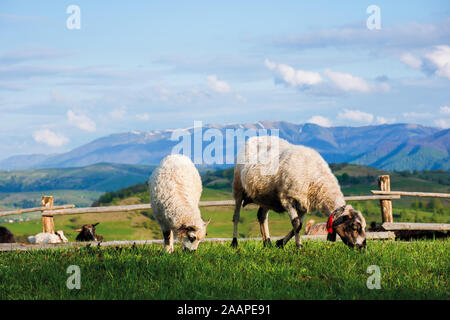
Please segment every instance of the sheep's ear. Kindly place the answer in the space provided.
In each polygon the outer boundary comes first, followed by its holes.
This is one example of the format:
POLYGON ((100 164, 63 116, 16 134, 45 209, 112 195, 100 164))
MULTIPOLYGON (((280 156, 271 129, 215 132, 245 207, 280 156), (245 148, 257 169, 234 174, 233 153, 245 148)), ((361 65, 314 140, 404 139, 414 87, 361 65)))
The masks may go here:
POLYGON ((95 227, 100 223, 98 222, 94 224, 91 226, 95 227))
POLYGON ((177 230, 178 235, 186 234, 187 232, 196 231, 197 231, 197 228, 194 226, 190 226, 182 225, 178 230, 178 232, 177 230))
POLYGON ((82 228, 79 228, 74 231, 78 232, 81 232, 82 230, 82 228))
POLYGON ((187 227, 186 225, 182 225, 179 229, 178 227, 177 233, 179 237, 180 236, 187 233, 188 229, 187 231, 187 227))
POLYGON ((205 222, 205 227, 207 227, 211 221, 211 219, 210 217, 206 223, 205 222))
POLYGON ((344 214, 340 216, 333 222, 333 226, 337 226, 351 219, 351 217, 349 215, 345 214, 344 216, 344 214))
POLYGON ((355 211, 352 207, 351 205, 347 205, 341 209, 342 211, 342 212, 336 219, 333 223, 334 226, 344 223, 349 220, 354 218, 353 214, 355 211))

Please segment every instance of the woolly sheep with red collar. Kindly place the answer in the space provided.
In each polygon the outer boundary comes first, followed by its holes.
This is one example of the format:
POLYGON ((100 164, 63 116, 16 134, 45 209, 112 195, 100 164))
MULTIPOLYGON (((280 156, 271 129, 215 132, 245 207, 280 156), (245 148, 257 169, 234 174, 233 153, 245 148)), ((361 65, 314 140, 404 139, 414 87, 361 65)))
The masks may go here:
POLYGON ((238 225, 241 205, 252 203, 258 204, 259 209, 257 214, 264 245, 270 245, 270 238, 268 224, 268 211, 272 210, 279 213, 287 211, 293 228, 284 238, 277 241, 277 246, 282 247, 295 235, 296 245, 301 246, 301 241, 299 233, 306 213, 319 210, 328 216, 330 225, 328 239, 334 242, 338 233, 342 241, 351 247, 364 247, 366 243, 365 236, 366 222, 361 213, 346 204, 338 182, 328 165, 318 152, 308 147, 292 144, 278 137, 272 136, 259 136, 248 139, 244 147, 238 153, 234 172, 233 191, 235 202, 235 211, 233 216, 234 228, 232 246, 237 247, 238 225))

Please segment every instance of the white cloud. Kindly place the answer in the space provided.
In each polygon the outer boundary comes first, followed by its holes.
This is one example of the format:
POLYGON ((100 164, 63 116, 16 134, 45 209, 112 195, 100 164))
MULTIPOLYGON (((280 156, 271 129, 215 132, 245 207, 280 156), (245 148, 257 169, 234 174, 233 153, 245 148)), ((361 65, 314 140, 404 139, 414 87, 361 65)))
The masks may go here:
POLYGON ((445 129, 450 128, 450 118, 448 118, 448 117, 450 114, 450 107, 448 106, 441 106, 440 109, 440 114, 444 115, 444 117, 439 119, 434 120, 434 122, 437 126, 442 128, 445 129), (445 117, 446 115, 447 117, 445 117))
POLYGON ((358 92, 362 93, 381 92, 388 92, 390 88, 389 84, 384 80, 377 83, 370 83, 360 77, 348 73, 336 72, 329 69, 325 69, 325 74, 328 78, 329 81, 325 82, 320 73, 316 72, 297 70, 290 66, 285 64, 278 64, 267 59, 265 59, 265 66, 275 74, 275 83, 281 83, 291 87, 296 87, 313 94, 323 95, 336 94, 343 92, 358 92))
POLYGON ((43 129, 33 133, 33 137, 36 142, 44 143, 50 146, 55 147, 59 147, 65 144, 69 141, 64 135, 56 133, 48 129, 43 129))
POLYGON ((347 73, 334 72, 328 69, 324 72, 330 80, 332 82, 339 88, 344 91, 353 91, 366 93, 370 91, 370 86, 364 79, 347 73))
POLYGON ((367 113, 357 110, 352 110, 344 109, 344 111, 338 113, 338 119, 344 120, 348 120, 356 122, 370 123, 372 122, 374 118, 373 114, 367 113))
POLYGON ((407 112, 403 113, 403 115, 405 118, 416 119, 423 119, 432 118, 434 115, 431 113, 426 112, 422 113, 416 112, 407 112))
POLYGON ((27 87, 22 84, 15 83, 11 82, 2 82, 4 83, 0 83, 0 90, 15 91, 22 91, 26 89, 26 88, 27 87))
POLYGON ((316 116, 311 117, 308 121, 307 119, 307 123, 311 123, 319 125, 323 127, 329 127, 331 126, 331 122, 328 118, 321 116, 316 115, 316 116))
POLYGON ((435 73, 436 75, 450 79, 450 46, 445 45, 435 46, 435 50, 425 55, 425 58, 429 60, 434 66, 436 68, 435 73))
POLYGON ((121 106, 123 107, 117 108, 113 110, 109 113, 110 117, 117 120, 122 120, 126 117, 127 113, 126 107, 125 106, 121 106))
POLYGON ((420 69, 422 65, 422 63, 421 59, 418 58, 409 53, 404 53, 400 58, 401 61, 411 67, 416 69, 420 69))
POLYGON ((222 81, 218 80, 216 75, 211 75, 207 77, 207 84, 209 88, 215 92, 222 93, 227 93, 231 92, 231 87, 224 81, 222 81))
POLYGON ((72 55, 72 52, 61 51, 54 49, 50 48, 38 47, 25 47, 20 50, 7 52, 0 57, 0 63, 14 64, 26 61, 35 60, 50 60, 60 58, 64 58, 72 55))
POLYGON ((424 72, 428 74, 432 74, 450 79, 450 46, 444 45, 439 45, 434 47, 434 50, 427 53, 422 57, 418 58, 414 56, 409 53, 406 53, 400 57, 400 60, 415 69, 420 69, 424 72))
POLYGON ((377 123, 380 124, 386 124, 395 123, 396 119, 394 118, 387 118, 379 116, 377 116, 376 119, 377 123))
POLYGON ((141 114, 137 114, 136 117, 138 120, 144 121, 148 121, 150 119, 150 115, 147 113, 143 113, 141 114))
POLYGON ((450 128, 450 119, 446 118, 448 119, 438 119, 433 122, 439 127, 445 129, 450 128))
POLYGON ((390 91, 390 85, 385 82, 382 82, 376 86, 375 89, 377 89, 378 92, 386 92, 390 91))
POLYGON ((271 43, 276 46, 298 51, 306 49, 334 47, 341 48, 363 48, 381 50, 386 50, 410 48, 421 48, 442 43, 448 43, 448 39, 450 34, 450 19, 446 18, 433 23, 420 23, 416 22, 404 23, 393 25, 383 25, 381 32, 375 32, 367 28, 365 23, 358 22, 328 29, 317 29, 313 31, 298 33, 299 34, 292 33, 278 37, 271 37, 271 43))
POLYGON ((274 72, 277 81, 293 87, 309 85, 309 86, 318 84, 318 83, 322 82, 322 78, 319 73, 315 72, 306 71, 300 70, 296 70, 292 67, 288 65, 284 64, 278 64, 265 59, 265 66, 270 70, 274 72))
POLYGON ((82 114, 77 114, 71 110, 70 109, 67 113, 67 118, 68 116, 69 123, 77 127, 82 130, 89 132, 95 132, 96 130, 96 123, 92 120, 86 116, 82 114))
POLYGON ((247 101, 248 100, 244 97, 238 94, 237 93, 236 98, 238 101, 246 103, 247 101))
POLYGON ((441 106, 440 109, 440 113, 443 114, 450 115, 450 107, 446 106, 441 106))

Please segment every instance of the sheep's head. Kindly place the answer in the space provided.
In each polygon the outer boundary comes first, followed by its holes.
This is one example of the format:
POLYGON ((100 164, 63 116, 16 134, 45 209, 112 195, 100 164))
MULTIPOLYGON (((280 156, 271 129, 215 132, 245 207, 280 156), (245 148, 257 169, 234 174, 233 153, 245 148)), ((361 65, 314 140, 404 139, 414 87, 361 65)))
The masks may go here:
POLYGON ((57 231, 54 233, 60 238, 61 242, 65 242, 64 243, 68 242, 68 240, 65 236, 63 231, 61 230, 57 231))
POLYGON ((178 235, 182 240, 182 245, 183 249, 196 250, 201 240, 205 238, 207 234, 206 230, 209 223, 210 223, 211 219, 210 218, 207 222, 203 222, 199 227, 194 225, 190 226, 182 225, 178 230, 178 235))
POLYGON ((86 241, 97 241, 97 236, 95 233, 95 227, 100 223, 94 223, 96 224, 88 225, 83 225, 82 228, 76 229, 76 231, 81 233, 86 241))
POLYGON ((343 242, 351 248, 356 247, 360 249, 366 247, 366 239, 365 232, 366 222, 360 211, 354 210, 351 205, 346 205, 337 209, 333 212, 334 218, 332 225, 332 232, 328 234, 328 240, 332 241, 336 241, 336 234, 338 234, 343 242))

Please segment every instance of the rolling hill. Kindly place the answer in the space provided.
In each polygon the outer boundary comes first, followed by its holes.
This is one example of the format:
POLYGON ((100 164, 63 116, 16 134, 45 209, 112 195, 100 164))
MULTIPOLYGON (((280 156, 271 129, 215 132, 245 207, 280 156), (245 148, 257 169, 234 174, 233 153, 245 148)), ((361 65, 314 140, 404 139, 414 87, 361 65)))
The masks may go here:
MULTIPOLYGON (((413 124, 389 124, 355 127, 323 127, 313 124, 296 124, 283 121, 261 121, 251 124, 205 125, 202 130, 213 129, 225 138, 228 131, 236 132, 240 130, 254 135, 260 129, 271 130, 275 129, 279 130, 279 136, 295 144, 302 144, 313 148, 320 152, 328 163, 340 163, 345 162, 369 166, 387 170, 433 170, 437 169, 450 170, 450 129, 445 130, 413 124)), ((66 153, 49 155, 27 155, 11 157, 0 161, 0 169, 61 168, 86 166, 103 162, 129 164, 152 165, 157 165, 163 157, 171 153, 173 147, 180 142, 171 140, 174 129, 141 132, 137 131, 115 134, 100 138, 66 153)), ((217 152, 233 159, 237 150, 236 146, 227 147, 224 139, 217 152)), ((193 128, 186 128, 181 131, 191 136, 191 147, 193 144, 193 128)), ((210 142, 203 142, 202 148, 203 152, 210 142)))
MULTIPOLYGON (((386 174, 390 175, 392 190, 432 192, 450 193, 450 172, 442 171, 425 171, 421 172, 397 171, 392 172, 370 167, 344 163, 341 164, 330 164, 330 168, 338 179, 344 195, 366 195, 371 194, 370 190, 378 189, 377 182, 377 177, 386 174)), ((228 169, 211 170, 201 173, 203 189, 203 196, 211 197, 212 190, 222 192, 221 196, 227 199, 232 199, 231 191, 233 178, 234 168, 226 168, 228 169)), ((113 203, 119 203, 125 199, 131 198, 140 203, 149 203, 149 198, 148 187, 143 182, 126 188, 111 192, 107 192, 94 202, 93 206, 106 205, 113 203)), ((404 197, 402 199, 394 201, 401 207, 409 207, 412 202, 417 199, 404 197)), ((443 199, 441 200, 446 205, 450 204, 450 201, 443 199)))
POLYGON ((105 191, 111 191, 119 189, 141 182, 146 181, 154 168, 153 166, 118 164, 101 163, 84 167, 42 169, 38 169, 11 171, 0 171, 0 192, 25 192, 57 190, 78 190, 105 191))

